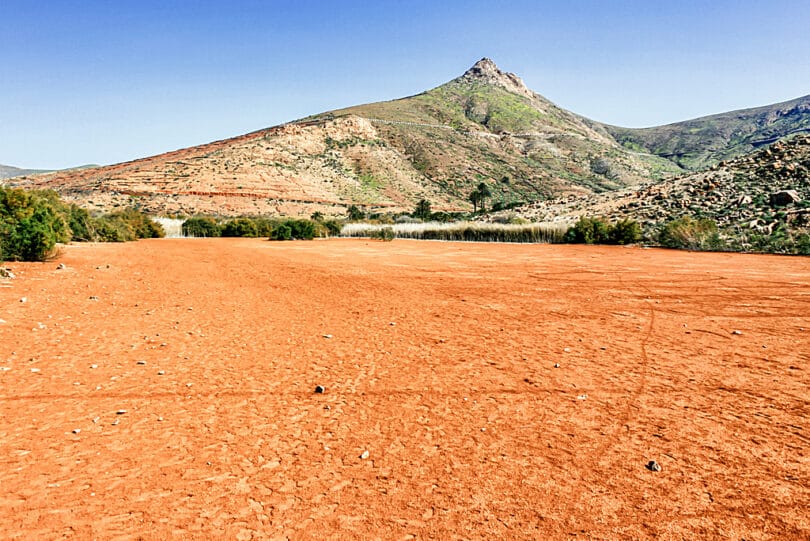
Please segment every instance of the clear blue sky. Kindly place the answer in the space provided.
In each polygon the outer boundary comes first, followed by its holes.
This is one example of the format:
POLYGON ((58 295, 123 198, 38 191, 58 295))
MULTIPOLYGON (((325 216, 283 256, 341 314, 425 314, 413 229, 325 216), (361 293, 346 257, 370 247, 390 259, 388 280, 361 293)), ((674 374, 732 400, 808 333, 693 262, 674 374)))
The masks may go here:
POLYGON ((89 163, 113 163, 225 138, 338 107, 402 97, 435 87, 459 75, 482 56, 491 57, 502 69, 519 74, 532 89, 574 112, 605 122, 634 127, 656 125, 734 109, 768 104, 810 94, 810 3, 806 0, 685 0, 662 2, 652 0, 468 1, 303 1, 0 0, 0 163, 25 167, 60 168, 89 163))

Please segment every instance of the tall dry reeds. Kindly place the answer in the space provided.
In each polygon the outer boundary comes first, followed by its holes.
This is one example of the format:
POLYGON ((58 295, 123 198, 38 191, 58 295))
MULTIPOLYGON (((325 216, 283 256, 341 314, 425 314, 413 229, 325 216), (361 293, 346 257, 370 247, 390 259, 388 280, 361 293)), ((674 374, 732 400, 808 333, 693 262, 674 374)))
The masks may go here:
POLYGON ((562 243, 568 227, 564 224, 541 223, 521 224, 505 224, 466 222, 452 222, 448 223, 428 222, 426 223, 400 223, 392 225, 384 225, 361 223, 351 223, 344 225, 341 231, 342 237, 377 237, 381 228, 386 227, 393 229, 396 238, 428 240, 527 243, 562 243))

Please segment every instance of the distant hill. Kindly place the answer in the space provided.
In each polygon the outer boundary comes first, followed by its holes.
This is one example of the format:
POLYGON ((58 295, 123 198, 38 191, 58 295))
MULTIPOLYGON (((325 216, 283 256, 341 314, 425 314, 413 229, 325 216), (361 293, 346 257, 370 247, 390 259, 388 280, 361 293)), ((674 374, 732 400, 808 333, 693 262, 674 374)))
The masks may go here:
POLYGON ((599 124, 627 148, 648 152, 669 159, 688 170, 698 170, 750 152, 792 134, 810 133, 810 95, 793 100, 767 106, 724 113, 657 127, 641 129, 633 129, 599 124))
POLYGON ((33 175, 48 172, 47 170, 43 170, 23 169, 11 166, 5 165, 0 164, 0 179, 4 179, 28 175, 33 175))
POLYGON ((501 71, 490 59, 482 59, 463 75, 435 89, 408 98, 341 109, 242 136, 117 165, 41 176, 24 184, 58 189, 64 196, 94 209, 104 210, 131 204, 153 213, 279 214, 304 215, 317 211, 327 215, 342 215, 349 204, 358 204, 372 211, 396 212, 411 211, 421 198, 429 199, 436 209, 471 210, 468 196, 478 183, 488 183, 493 194, 492 202, 507 205, 570 194, 581 194, 611 190, 679 172, 680 168, 666 159, 622 148, 606 131, 594 128, 582 118, 559 107, 525 87, 518 76, 501 71))

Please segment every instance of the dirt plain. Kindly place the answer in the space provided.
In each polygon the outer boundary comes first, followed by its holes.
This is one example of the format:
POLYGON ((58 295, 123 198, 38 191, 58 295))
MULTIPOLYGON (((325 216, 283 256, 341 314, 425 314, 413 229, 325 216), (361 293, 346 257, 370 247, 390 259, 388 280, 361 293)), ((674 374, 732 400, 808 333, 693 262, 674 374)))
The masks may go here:
POLYGON ((17 277, 0 289, 0 539, 352 539, 809 539, 810 486, 810 258, 695 253, 629 248, 345 240, 275 243, 252 239, 164 239, 122 244, 68 246, 56 262, 10 264, 17 277), (663 467, 658 473, 644 467, 652 459, 663 467))

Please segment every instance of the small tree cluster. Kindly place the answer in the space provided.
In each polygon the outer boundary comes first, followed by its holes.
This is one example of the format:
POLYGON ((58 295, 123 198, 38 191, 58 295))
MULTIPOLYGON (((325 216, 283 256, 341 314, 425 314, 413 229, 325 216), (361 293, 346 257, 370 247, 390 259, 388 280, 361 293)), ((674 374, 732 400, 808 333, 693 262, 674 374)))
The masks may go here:
POLYGON ((642 237, 641 227, 637 222, 627 219, 612 224, 601 218, 583 217, 565 233, 565 242, 574 243, 597 244, 615 244, 622 245, 635 243, 640 241, 642 237))

